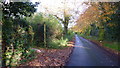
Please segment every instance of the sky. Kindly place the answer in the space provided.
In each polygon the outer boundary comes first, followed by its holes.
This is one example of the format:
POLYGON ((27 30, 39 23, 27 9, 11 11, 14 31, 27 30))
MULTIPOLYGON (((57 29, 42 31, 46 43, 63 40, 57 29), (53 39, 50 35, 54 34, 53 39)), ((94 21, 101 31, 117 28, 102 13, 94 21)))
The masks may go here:
POLYGON ((56 15, 61 18, 63 17, 63 11, 64 7, 65 9, 69 11, 68 13, 72 15, 71 21, 73 21, 68 25, 68 29, 69 28, 75 25, 75 20, 76 22, 79 17, 80 17, 80 13, 81 14, 89 7, 87 6, 83 4, 82 5, 83 1, 86 1, 84 0, 66 0, 66 1, 65 3, 65 0, 30 0, 33 2, 40 2, 40 3, 37 8, 37 12, 47 13, 56 15), (65 4, 66 2, 65 8, 64 6, 64 2, 65 4), (75 19, 72 19, 73 18, 75 19))
MULTIPOLYGON (((71 14, 74 19, 71 19, 72 21, 73 22, 68 25, 69 28, 75 25, 75 23, 80 16, 80 14, 81 14, 89 7, 87 6, 82 4, 82 3, 87 1, 88 3, 88 1, 91 2, 98 2, 102 1, 100 2, 105 1, 114 2, 112 1, 116 2, 120 1, 120 0, 66 0, 66 8, 69 9, 69 12, 67 13, 71 14)), ((62 11, 64 7, 63 2, 64 4, 65 0, 30 0, 33 2, 40 2, 39 6, 37 8, 37 12, 47 13, 56 15, 62 18, 63 16, 63 11, 62 11), (47 9, 48 10, 45 9, 46 7, 47 9)), ((24 1, 22 0, 14 0, 15 2, 18 1, 24 1)), ((5 0, 8 1, 9 3, 9 0, 5 0)), ((26 1, 28 0, 23 0, 26 1)))
MULTIPOLYGON (((69 11, 68 13, 71 14, 71 23, 69 23, 68 28, 69 28, 75 25, 75 23, 80 16, 80 14, 81 14, 89 7, 83 4, 82 3, 86 1, 89 1, 87 0, 29 0, 34 3, 34 2, 38 2, 41 4, 37 5, 39 6, 35 8, 37 8, 37 12, 47 13, 51 14, 56 15, 61 18, 63 17, 63 11, 64 7, 65 9, 69 11), (64 3, 66 3, 65 6, 65 8, 64 6, 63 2, 64 3), (47 11, 46 9, 47 7, 47 11)), ((22 0, 13 0, 16 1, 24 1, 22 0)), ((5 0, 8 2, 9 2, 9 0, 5 0)), ((26 1, 28 0, 24 0, 26 1)))

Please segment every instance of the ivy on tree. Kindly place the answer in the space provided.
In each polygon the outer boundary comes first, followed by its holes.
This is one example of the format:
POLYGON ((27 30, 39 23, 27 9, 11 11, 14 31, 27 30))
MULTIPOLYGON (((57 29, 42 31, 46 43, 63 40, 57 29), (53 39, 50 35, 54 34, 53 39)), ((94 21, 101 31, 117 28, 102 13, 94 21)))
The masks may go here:
MULTIPOLYGON (((16 40, 19 38, 25 38, 21 35, 20 37, 19 34, 18 30, 23 29, 25 29, 25 33, 29 31, 29 26, 25 26, 27 27, 25 28, 20 27, 19 29, 19 25, 20 25, 18 21, 21 19, 21 18, 31 16, 36 10, 36 8, 35 8, 39 3, 36 2, 34 5, 32 2, 12 2, 8 3, 2 2, 2 13, 3 11, 2 20, 2 34, 3 32, 2 37, 2 55, 3 53, 2 58, 2 65, 3 67, 6 66, 7 55, 6 54, 6 50, 8 50, 7 47, 11 47, 11 44, 12 46, 12 54, 10 59, 8 60, 10 61, 9 64, 10 66, 12 61, 10 60, 13 59, 12 57, 15 53, 14 54, 14 50, 18 44, 21 44, 16 42, 20 41, 21 40, 16 40), (13 44, 17 44, 15 45, 13 45, 13 44), (19 36, 14 36, 17 35, 19 36), (16 19, 17 21, 15 21, 16 19)), ((29 36, 29 33, 27 33, 28 35, 26 36, 29 36)), ((24 45, 23 48, 25 47, 24 45)), ((25 44, 24 42, 23 44, 25 44)), ((26 40, 27 42, 27 39, 26 40)), ((22 39, 21 41, 22 42, 22 39)))

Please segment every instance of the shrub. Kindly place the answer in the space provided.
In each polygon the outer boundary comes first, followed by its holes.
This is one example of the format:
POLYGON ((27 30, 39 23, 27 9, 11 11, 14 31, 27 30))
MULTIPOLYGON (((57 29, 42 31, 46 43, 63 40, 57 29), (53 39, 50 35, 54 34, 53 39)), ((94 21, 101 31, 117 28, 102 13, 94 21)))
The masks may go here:
POLYGON ((64 39, 68 39, 68 41, 71 41, 72 40, 74 36, 74 32, 69 30, 67 34, 64 35, 64 39))
POLYGON ((46 37, 47 46, 49 46, 49 41, 51 41, 53 39, 60 39, 62 35, 62 29, 61 25, 56 18, 52 15, 45 16, 44 14, 40 13, 33 16, 34 17, 26 18, 26 20, 28 20, 33 28, 35 34, 34 37, 34 41, 35 45, 39 47, 39 46, 43 46, 44 44, 44 38, 45 40, 44 35, 44 23, 46 26, 46 35, 45 33, 46 37))
POLYGON ((28 22, 23 19, 8 19, 10 20, 5 20, 3 24, 3 34, 2 36, 5 41, 6 39, 6 43, 4 44, 7 44, 6 48, 7 48, 5 53, 6 57, 4 57, 7 61, 7 66, 16 66, 17 64, 21 59, 26 57, 26 53, 30 51, 29 50, 32 45, 33 38, 34 32, 33 34, 32 28, 28 23, 28 22))
POLYGON ((53 39, 47 44, 49 44, 49 48, 61 48, 66 46, 68 41, 68 39, 63 39, 62 37, 59 41, 59 39, 53 39))

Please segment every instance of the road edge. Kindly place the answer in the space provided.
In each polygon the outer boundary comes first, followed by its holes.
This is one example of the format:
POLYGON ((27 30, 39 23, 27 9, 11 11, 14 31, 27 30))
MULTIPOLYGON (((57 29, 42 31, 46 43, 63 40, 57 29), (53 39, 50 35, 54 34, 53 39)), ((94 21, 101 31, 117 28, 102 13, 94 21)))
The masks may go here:
POLYGON ((70 54, 69 53, 69 57, 66 59, 64 67, 65 65, 66 67, 66 65, 69 61, 70 57, 73 52, 75 43, 75 36, 72 40, 74 42, 73 45, 72 43, 73 47, 70 54))

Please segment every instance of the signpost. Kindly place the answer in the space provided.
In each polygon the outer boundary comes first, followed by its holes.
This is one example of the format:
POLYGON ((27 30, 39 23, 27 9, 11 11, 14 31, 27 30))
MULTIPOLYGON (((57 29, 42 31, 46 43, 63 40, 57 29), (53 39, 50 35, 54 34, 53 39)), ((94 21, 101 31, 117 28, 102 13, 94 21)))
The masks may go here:
POLYGON ((44 22, 44 45, 46 48, 46 24, 44 22))

